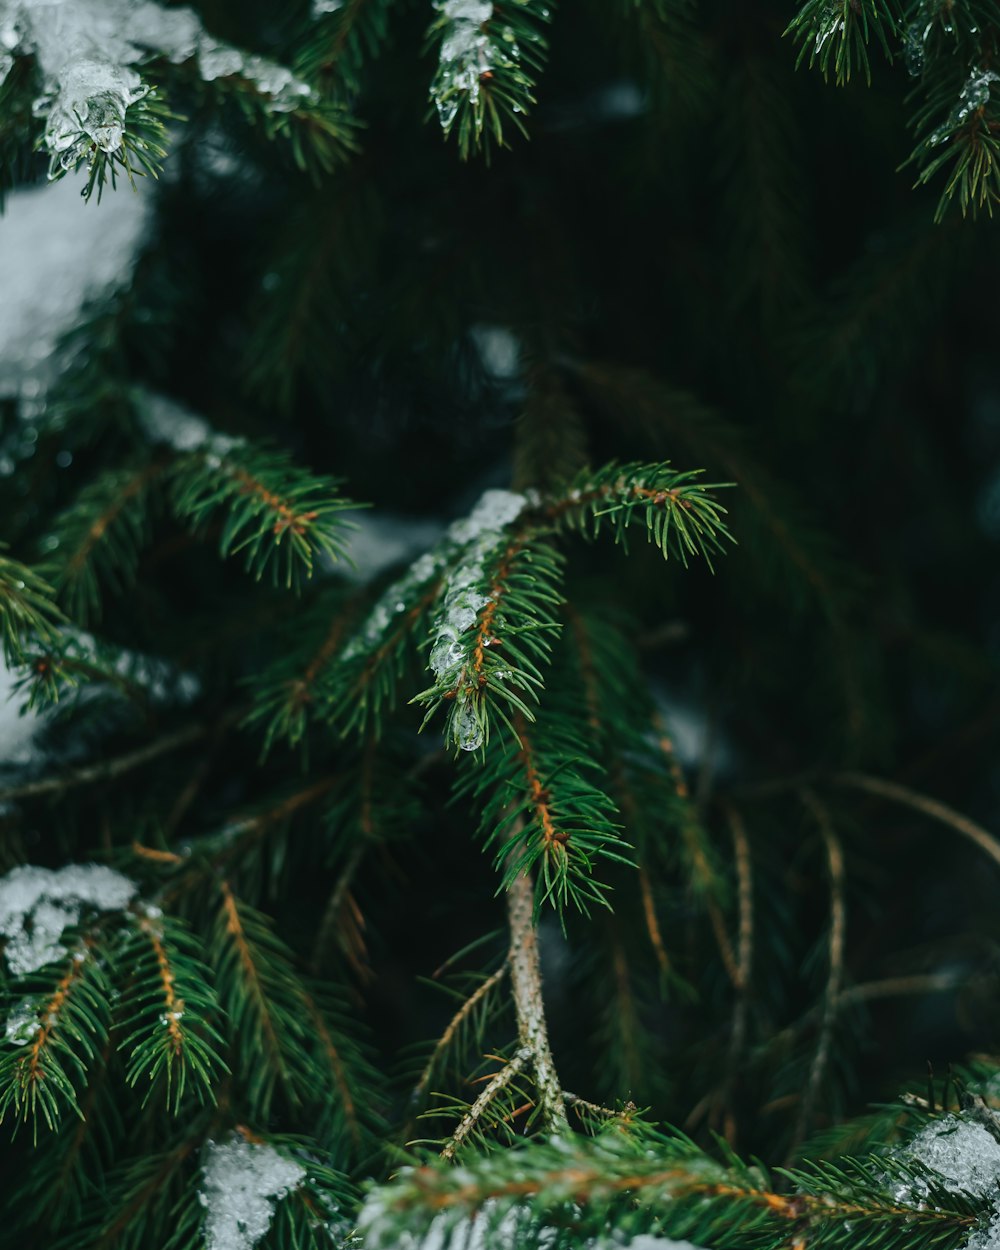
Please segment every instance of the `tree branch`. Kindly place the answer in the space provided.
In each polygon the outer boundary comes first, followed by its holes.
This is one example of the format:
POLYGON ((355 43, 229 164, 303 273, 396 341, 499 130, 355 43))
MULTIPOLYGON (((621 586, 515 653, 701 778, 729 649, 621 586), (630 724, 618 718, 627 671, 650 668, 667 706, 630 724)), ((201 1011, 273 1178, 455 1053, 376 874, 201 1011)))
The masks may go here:
POLYGON ((465 1115, 452 1137, 441 1151, 441 1157, 450 1161, 490 1104, 525 1066, 531 1057, 531 1050, 526 1046, 522 1046, 515 1053, 510 1062, 496 1073, 465 1115))
POLYGON ((568 1125, 564 1097, 551 1053, 544 1007, 536 930, 534 922, 534 891, 530 876, 524 873, 515 878, 507 893, 509 926, 511 935, 510 962, 512 987, 521 1045, 529 1054, 547 1127, 554 1131, 568 1125))

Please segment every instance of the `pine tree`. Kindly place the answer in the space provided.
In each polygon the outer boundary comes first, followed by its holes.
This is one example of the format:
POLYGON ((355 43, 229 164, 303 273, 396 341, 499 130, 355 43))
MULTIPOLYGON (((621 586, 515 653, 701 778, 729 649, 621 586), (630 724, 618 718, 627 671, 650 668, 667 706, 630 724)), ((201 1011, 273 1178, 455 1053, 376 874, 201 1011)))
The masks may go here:
POLYGON ((993 318, 1000 188, 1000 8, 990 0, 591 0, 324 0, 184 6, 147 0, 0 0, 0 633, 6 703, 0 718, 0 1246, 108 1249, 669 1249, 1000 1247, 1000 1112, 995 807, 998 398, 993 318))

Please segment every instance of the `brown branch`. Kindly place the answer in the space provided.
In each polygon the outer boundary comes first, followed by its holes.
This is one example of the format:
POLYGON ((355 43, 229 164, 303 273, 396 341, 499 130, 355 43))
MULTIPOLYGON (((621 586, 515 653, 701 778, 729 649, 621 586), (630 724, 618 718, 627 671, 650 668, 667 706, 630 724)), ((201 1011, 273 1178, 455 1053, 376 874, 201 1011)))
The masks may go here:
POLYGON ((509 1062, 495 1074, 464 1116, 452 1136, 441 1152, 441 1157, 449 1161, 453 1159, 456 1152, 475 1127, 477 1123, 494 1099, 503 1091, 524 1068, 531 1057, 531 1049, 527 1046, 522 1046, 515 1053, 509 1062))
POLYGON ((50 1038, 59 1025, 59 1016, 68 999, 74 984, 82 975, 86 957, 80 959, 75 952, 66 971, 60 979, 53 993, 38 1014, 39 1027, 29 1052, 19 1065, 27 1069, 24 1080, 28 1082, 39 1082, 45 1080, 44 1061, 44 1052, 50 1038))
POLYGON ((174 987, 175 976, 160 934, 148 917, 143 917, 138 924, 152 946, 160 977, 165 1005, 164 1014, 173 1053, 178 1056, 184 1051, 184 1036, 178 1020, 184 1009, 184 1002, 177 997, 174 987))
POLYGON ((357 1110, 351 1091, 345 1065, 324 1018, 316 1003, 310 995, 303 994, 304 1003, 321 1042, 339 1091, 350 1134, 356 1146, 360 1145, 361 1136, 357 1110))
POLYGON ((855 772, 846 772, 835 775, 833 780, 836 784, 863 791, 903 805, 947 826, 974 843, 1000 866, 1000 842, 982 826, 939 801, 899 784, 855 772))
POLYGON ((261 983, 239 913, 237 902, 227 881, 223 878, 219 883, 226 923, 226 930, 233 939, 250 993, 256 1003, 266 1043, 284 1077, 285 1069, 280 1042, 270 1015, 268 998, 261 983))
POLYGON ((513 881, 507 892, 508 916, 511 939, 510 954, 511 983, 521 1045, 529 1053, 545 1121, 550 1129, 558 1129, 567 1125, 565 1103, 550 1049, 544 1005, 536 928, 534 922, 534 892, 530 875, 521 872, 513 881))
MULTIPOLYGON (((214 728, 201 724, 193 724, 181 728, 140 748, 105 761, 82 766, 56 777, 45 778, 0 790, 0 804, 21 800, 37 798, 116 778, 151 761, 196 742, 210 734, 214 728)), ((224 723, 235 721, 243 712, 231 712, 224 719, 224 723)))
POLYGON ((414 1088, 414 1097, 419 1098, 426 1089, 436 1064, 442 1053, 449 1047, 457 1032, 479 1004, 486 999, 495 986, 499 984, 508 971, 508 962, 506 958, 503 963, 495 972, 485 979, 463 1003, 452 1018, 436 1044, 430 1058, 414 1088))
POLYGON ((825 846, 830 883, 830 907, 829 966, 816 1053, 802 1099, 796 1128, 789 1150, 787 1163, 791 1162, 798 1146, 804 1139, 808 1131, 818 1093, 827 1068, 833 1037, 833 1029, 839 1007, 842 984, 846 923, 845 874, 843 851, 826 808, 811 790, 803 789, 799 792, 803 803, 818 825, 825 846))
POLYGON ((139 494, 147 484, 165 471, 167 464, 163 461, 155 461, 137 470, 108 507, 98 515, 88 529, 80 545, 67 562, 64 577, 75 577, 81 570, 94 549, 103 538, 107 530, 117 519, 129 500, 139 494))

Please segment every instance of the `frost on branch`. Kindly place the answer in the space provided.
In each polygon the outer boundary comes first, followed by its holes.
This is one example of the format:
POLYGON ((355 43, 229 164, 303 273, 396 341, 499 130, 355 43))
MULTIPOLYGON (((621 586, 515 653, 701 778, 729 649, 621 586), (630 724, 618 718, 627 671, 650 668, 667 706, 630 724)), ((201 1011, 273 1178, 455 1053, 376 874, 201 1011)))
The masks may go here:
POLYGON ((84 910, 101 911, 122 910, 136 894, 136 884, 118 872, 99 864, 68 865, 57 870, 34 866, 19 866, 0 879, 0 936, 6 939, 4 952, 9 970, 16 977, 25 976, 64 955, 62 939, 65 930, 79 921, 84 910))
POLYGON ((34 105, 36 114, 46 118, 45 145, 53 159, 53 171, 77 167, 95 149, 111 155, 122 150, 128 108, 148 94, 149 87, 139 72, 143 64, 160 56, 177 65, 195 58, 200 76, 206 81, 235 76, 252 83, 274 112, 291 111, 310 94, 310 88, 284 67, 216 40, 206 32, 191 8, 166 8, 154 3, 123 0, 0 0, 0 81, 10 69, 13 54, 36 56, 44 88, 34 105))
POLYGON ((270 1228, 276 1204, 294 1190, 306 1176, 305 1169, 264 1143, 251 1142, 235 1134, 229 1142, 209 1144, 204 1170, 204 1186, 198 1198, 206 1209, 204 1225, 204 1243, 207 1250, 253 1250, 270 1228))

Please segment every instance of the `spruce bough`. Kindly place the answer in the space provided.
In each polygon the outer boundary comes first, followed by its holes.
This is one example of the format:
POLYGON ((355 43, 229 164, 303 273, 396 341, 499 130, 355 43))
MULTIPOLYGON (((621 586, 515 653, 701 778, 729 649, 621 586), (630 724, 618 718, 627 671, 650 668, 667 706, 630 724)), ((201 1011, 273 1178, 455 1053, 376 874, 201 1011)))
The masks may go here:
POLYGON ((1000 1247, 1000 1109, 991 918, 1000 842, 980 818, 995 712, 974 703, 996 672, 988 638, 972 641, 941 604, 990 613, 991 493, 975 475, 989 436, 985 298, 995 263, 1000 12, 980 0, 808 0, 794 8, 654 0, 558 7, 535 0, 316 0, 282 12, 105 0, 0 0, 0 248, 12 316, 0 318, 0 637, 16 731, 0 720, 0 1171, 4 1246, 279 1248, 899 1248, 1000 1247), (80 223, 120 209, 125 195, 140 224, 112 279, 70 275, 80 223), (945 1061, 913 1082, 932 1032, 917 1011, 887 1047, 883 1005, 938 1002, 958 1002, 945 1061), (935 425, 942 376, 980 396, 965 442, 935 425), (46 304, 32 267, 47 247, 63 258, 46 304), (34 243, 3 253, 5 226, 32 217, 34 243), (816 138, 860 151, 863 180, 816 138))

